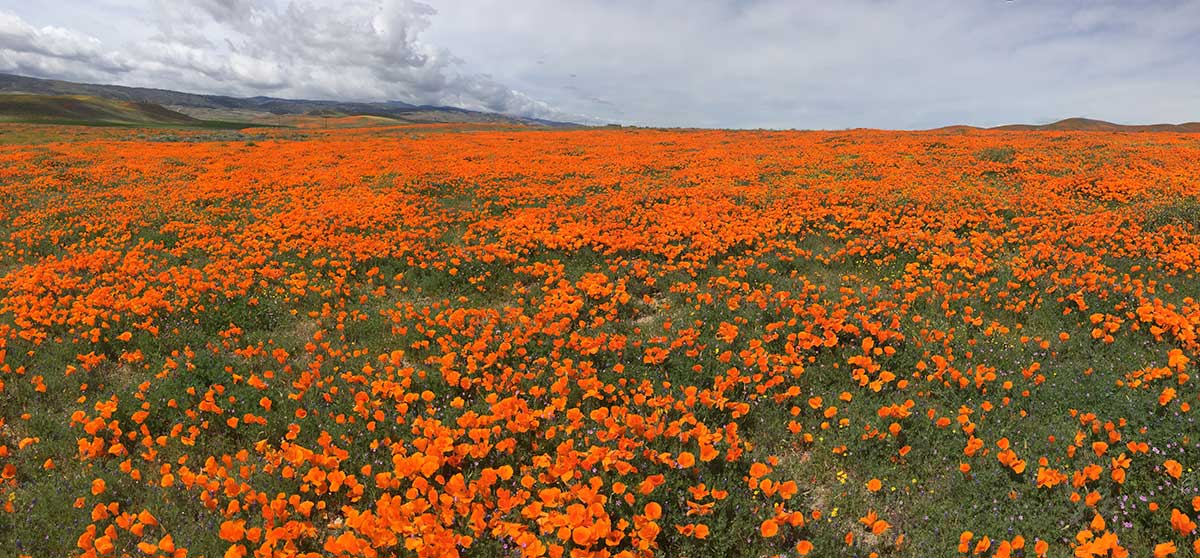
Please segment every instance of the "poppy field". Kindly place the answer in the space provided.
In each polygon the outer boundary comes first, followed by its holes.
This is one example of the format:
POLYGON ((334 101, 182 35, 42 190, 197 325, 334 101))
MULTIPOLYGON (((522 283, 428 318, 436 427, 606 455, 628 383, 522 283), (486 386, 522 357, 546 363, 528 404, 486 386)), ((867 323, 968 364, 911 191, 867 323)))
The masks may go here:
POLYGON ((621 129, 545 130, 451 125, 323 130, 180 131, 4 125, 0 151, 0 556, 340 557, 787 556, 1182 557, 1200 554, 1200 390, 1192 379, 1200 359, 1200 136, 1168 133, 887 131, 788 132, 621 129))

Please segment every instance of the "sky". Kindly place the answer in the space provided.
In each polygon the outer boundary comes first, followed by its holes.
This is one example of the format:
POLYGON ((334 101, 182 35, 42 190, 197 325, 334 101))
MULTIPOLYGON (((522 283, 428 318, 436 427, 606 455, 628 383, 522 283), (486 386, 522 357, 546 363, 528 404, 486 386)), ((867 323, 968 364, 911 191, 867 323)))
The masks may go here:
POLYGON ((1128 124, 1200 121, 1200 1, 1015 0, 805 1, 791 0, 45 0, 0 0, 0 73, 230 95, 433 104, 576 122, 681 127, 836 129, 863 127, 917 130, 955 124, 1043 123, 1077 115, 1128 124))

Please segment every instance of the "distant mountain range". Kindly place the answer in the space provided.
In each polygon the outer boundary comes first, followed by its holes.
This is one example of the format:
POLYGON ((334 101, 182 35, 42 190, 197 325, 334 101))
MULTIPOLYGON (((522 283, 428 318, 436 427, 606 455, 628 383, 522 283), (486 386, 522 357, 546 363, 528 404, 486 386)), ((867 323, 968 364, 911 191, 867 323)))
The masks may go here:
POLYGON ((934 129, 940 131, 994 130, 1009 131, 1085 131, 1108 132, 1159 132, 1200 133, 1200 122, 1192 122, 1177 124, 1123 125, 1100 120, 1076 117, 1047 124, 1036 125, 1032 124, 1014 124, 985 128, 963 125, 950 126, 934 129))
MULTIPOLYGON (((229 127, 275 125, 309 127, 335 127, 416 123, 479 123, 545 127, 573 127, 581 125, 442 106, 418 106, 397 101, 379 102, 359 102, 289 99, 261 96, 245 98, 190 93, 161 89, 80 83, 0 73, 0 121, 49 122, 84 124, 229 127)), ((960 131, 983 130, 1022 131, 1172 132, 1200 133, 1200 122, 1177 124, 1125 125, 1099 120, 1075 117, 1047 124, 1013 124, 987 128, 965 125, 945 126, 934 131, 960 131)))
MULTIPOLYGON (((161 109, 200 121, 229 121, 262 124, 270 123, 273 116, 303 116, 324 117, 366 116, 387 118, 402 123, 434 123, 441 122, 510 124, 532 126, 577 126, 572 124, 442 106, 418 106, 396 101, 380 102, 354 102, 288 99, 261 96, 246 98, 188 93, 162 89, 79 83, 0 73, 0 93, 57 96, 61 101, 67 97, 88 97, 145 106, 156 105, 161 109)), ((29 116, 32 105, 18 103, 20 111, 15 115, 7 112, 5 107, 13 104, 12 99, 0 100, 0 116, 29 116)), ((188 124, 174 116, 166 117, 182 125, 188 124)))
POLYGON ((17 122, 53 124, 158 127, 247 128, 248 122, 211 121, 197 118, 151 103, 114 100, 85 95, 55 95, 16 93, 0 94, 0 122, 17 122))

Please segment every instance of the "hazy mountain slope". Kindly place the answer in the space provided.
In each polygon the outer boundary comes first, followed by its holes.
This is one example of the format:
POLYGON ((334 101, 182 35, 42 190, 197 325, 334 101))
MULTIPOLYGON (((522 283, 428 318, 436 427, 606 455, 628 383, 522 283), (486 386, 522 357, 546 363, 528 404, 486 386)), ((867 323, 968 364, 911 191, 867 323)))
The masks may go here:
POLYGON ((115 100, 82 95, 4 94, 0 94, 0 120, 7 121, 65 123, 142 125, 203 125, 208 123, 152 103, 115 100))
POLYGON ((1189 133, 1200 132, 1200 123, 1193 122, 1177 124, 1122 125, 1100 120, 1076 117, 1042 125, 1020 124, 1007 125, 989 128, 995 130, 1022 131, 1094 131, 1117 132, 1144 132, 1148 131, 1163 132, 1178 132, 1189 133))
POLYGON ((330 114, 383 116, 411 122, 476 122, 516 124, 542 126, 574 126, 570 124, 441 106, 417 106, 400 102, 351 102, 276 98, 263 96, 246 98, 188 93, 162 89, 79 83, 7 74, 0 74, 0 92, 58 95, 85 95, 108 99, 156 104, 171 107, 178 111, 189 108, 209 109, 206 114, 249 122, 273 114, 308 114, 319 110, 330 114), (258 113, 253 118, 247 113, 258 113))

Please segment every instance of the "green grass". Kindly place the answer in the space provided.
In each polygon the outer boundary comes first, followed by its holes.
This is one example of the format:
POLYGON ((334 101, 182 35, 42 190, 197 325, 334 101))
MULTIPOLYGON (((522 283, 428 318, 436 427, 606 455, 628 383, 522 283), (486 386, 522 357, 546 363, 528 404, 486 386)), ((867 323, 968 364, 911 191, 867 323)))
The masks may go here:
MULTIPOLYGON (((434 364, 447 346, 460 349, 481 338, 492 352, 506 335, 520 333, 548 299, 589 273, 603 272, 633 295, 602 328, 581 328, 598 304, 586 300, 562 335, 533 334, 487 372, 530 365, 539 375, 518 379, 509 389, 526 394, 554 380, 545 363, 590 363, 605 383, 629 382, 682 402, 687 386, 710 387, 733 370, 754 372, 739 356, 750 340, 768 337, 767 324, 792 316, 792 305, 767 296, 760 305, 743 297, 746 292, 817 292, 809 303, 847 310, 846 322, 883 321, 895 310, 876 306, 897 298, 909 265, 929 265, 927 253, 965 247, 983 226, 946 224, 956 234, 951 242, 914 240, 860 255, 846 249, 862 239, 833 217, 786 237, 793 246, 768 250, 757 242, 732 245, 692 271, 668 269, 668 259, 643 253, 605 254, 598 245, 571 250, 538 245, 522 250, 520 262, 465 260, 456 274, 383 256, 333 269, 312 266, 313 260, 339 254, 273 252, 267 264, 308 273, 315 281, 302 293, 280 294, 274 282, 255 283, 242 297, 206 296, 160 319, 162 335, 136 334, 127 345, 17 342, 8 347, 8 363, 45 376, 48 390, 39 394, 26 378, 15 377, 0 394, 0 416, 8 419, 3 442, 11 447, 27 435, 42 439, 17 459, 21 481, 11 493, 16 513, 0 515, 0 540, 32 556, 70 556, 95 502, 78 509, 60 494, 87 495, 92 478, 106 478, 112 499, 133 513, 146 506, 193 556, 221 556, 226 546, 214 537, 221 515, 197 505, 195 492, 150 489, 117 470, 117 459, 88 461, 70 458, 81 429, 69 426, 71 412, 117 396, 116 421, 128 426, 140 402, 138 383, 162 370, 168 359, 195 367, 167 372, 142 395, 154 408, 145 426, 157 434, 179 424, 199 431, 193 448, 171 439, 151 467, 200 451, 205 455, 232 454, 262 439, 274 443, 286 436, 287 419, 303 408, 311 413, 296 441, 315 448, 324 429, 356 466, 379 458, 371 443, 378 439, 406 440, 412 431, 387 419, 372 435, 330 419, 335 414, 353 415, 355 382, 347 378, 389 350, 406 350, 405 362, 418 370, 410 390, 466 399, 464 410, 440 408, 428 414, 450 424, 467 410, 486 411, 488 405, 476 388, 451 387, 434 364), (257 411, 260 396, 275 402, 268 425, 226 428, 217 417, 187 415, 206 391, 219 383, 229 417, 257 411), (641 350, 693 325, 699 331, 695 357, 679 346, 663 364, 644 364, 641 350), (625 335, 631 345, 587 355, 562 343, 573 333, 625 335), (420 318, 457 309, 480 311, 459 331, 418 332, 420 318), (69 378, 59 373, 90 349, 110 355, 107 363, 69 378), (296 372, 314 365, 333 390, 296 390, 296 372), (319 330, 334 348, 370 350, 364 355, 337 357, 305 347, 319 330), (282 380, 261 391, 231 379, 274 370, 282 380), (259 345, 288 352, 282 363, 266 356, 239 357, 233 350, 259 345), (715 339, 719 322, 740 323, 740 336, 731 345, 715 339), (123 349, 142 351, 144 364, 125 366, 114 363, 123 349), (40 463, 54 456, 59 482, 44 482, 40 463), (632 272, 629 259, 646 263, 653 281, 632 272), (233 324, 244 330, 223 346, 221 333, 233 324), (532 263, 554 268, 547 276, 533 273, 532 263), (196 351, 191 359, 172 354, 183 346, 196 351), (334 280, 333 271, 353 272, 345 282, 334 280), (47 534, 51 526, 72 536, 47 534), (732 363, 717 356, 729 349, 732 363)), ((1068 485, 1039 490, 1032 482, 1040 455, 1051 459, 1049 466, 1070 470, 1064 451, 1077 431, 1091 431, 1071 415, 1071 409, 1096 413, 1099 423, 1127 418, 1122 439, 1148 442, 1194 464, 1200 449, 1178 443, 1180 434, 1195 428, 1187 418, 1159 407, 1156 390, 1117 389, 1116 381, 1141 366, 1160 364, 1165 344, 1124 329, 1111 345, 1090 338, 1086 312, 1064 313, 1054 284, 1044 277, 1013 291, 1036 301, 1021 313, 1001 309, 993 288, 956 300, 925 290, 903 312, 895 354, 877 360, 911 385, 871 391, 851 380, 847 359, 861 354, 862 335, 842 334, 838 347, 805 349, 805 372, 759 397, 749 383, 724 392, 731 401, 755 401, 748 415, 734 419, 728 409, 698 406, 689 410, 704 425, 736 424, 753 447, 739 463, 717 460, 692 474, 642 459, 639 474, 667 473, 664 525, 697 521, 684 513, 686 488, 699 482, 731 490, 731 500, 703 519, 713 531, 707 542, 679 536, 668 526, 660 541, 663 556, 768 556, 805 537, 816 545, 813 556, 900 557, 951 555, 963 530, 998 537, 1020 534, 1052 541, 1055 556, 1066 555, 1072 538, 1092 517, 1090 508, 1067 505, 1068 485), (775 477, 799 481, 798 510, 822 510, 824 517, 767 541, 756 534, 766 501, 745 487, 745 463, 779 457, 775 477), (959 388, 914 372, 947 351, 960 371, 984 364, 995 369, 997 381, 959 388), (965 433, 957 427, 939 428, 924 416, 929 409, 948 417, 967 407, 986 442, 984 454, 964 456, 965 433), (885 431, 892 419, 878 416, 878 408, 911 400, 916 404, 896 437, 865 439, 864 428, 885 431), (874 509, 908 537, 908 545, 896 548, 891 537, 868 537, 857 519, 874 509), (1021 477, 996 460, 997 438, 1006 436, 1029 467, 1021 477), (990 335, 961 319, 967 304, 1014 329, 990 335), (805 402, 816 395, 840 411, 828 422, 805 402), (801 395, 777 405, 767 398, 795 385, 801 395), (787 432, 793 418, 802 422, 813 443, 787 432), (1042 364, 1040 385, 1020 373, 1034 362, 1042 364), (868 479, 881 478, 883 491, 869 495, 862 487, 868 479), (850 550, 842 540, 847 532, 855 532, 859 545, 850 550), (926 329, 953 333, 953 339, 934 339, 926 329), (1047 349, 1021 336, 1049 339, 1047 349), (854 404, 840 402, 841 392, 853 393, 854 404)), ((1153 490, 1164 508, 1191 509, 1192 472, 1173 485, 1153 470, 1163 457, 1140 455, 1125 485, 1104 484, 1105 498, 1097 508, 1106 519, 1133 526, 1121 530, 1123 545, 1142 551, 1171 536, 1163 519, 1123 500, 1153 490)), ((429 208, 465 219, 478 215, 502 216, 529 200, 480 200, 471 187, 428 184, 429 208)), ((629 391, 587 399, 573 389, 567 403, 586 412, 613 404, 669 423, 684 414, 672 405, 629 402, 629 391)), ((517 465, 531 453, 548 453, 571 436, 541 436, 557 417, 536 430, 516 434, 518 454, 505 458, 517 465)), ((430 235, 430 244, 448 255, 491 240, 470 237, 463 222, 430 235)), ((300 481, 256 472, 246 481, 264 494, 299 493, 300 481)), ((1147 217, 1150 223, 1185 224, 1194 216, 1196 201, 1185 199, 1147 217)), ((169 249, 178 240, 148 224, 130 231, 128 242, 151 240, 169 249)), ((1002 286, 1019 270, 996 248, 994 267, 978 279, 996 278, 1002 286)), ((879 207, 894 214, 928 209, 920 199, 878 199, 879 207)), ((499 540, 478 540, 470 556, 511 556, 499 540)), ((59 253, 62 247, 43 239, 26 247, 30 259, 59 253)), ((986 192, 1020 190, 1025 184, 986 175, 986 192)), ((694 445, 667 437, 648 447, 656 451, 696 450, 694 445)), ((1153 262, 1105 257, 1103 264, 1124 272, 1153 262)), ((1175 299, 1200 290, 1196 279, 1177 277, 1175 299)), ((406 188, 394 175, 377 178, 379 190, 406 188)), ((976 157, 995 162, 1013 161, 1012 149, 976 157)), ((949 267, 938 279, 963 282, 966 271, 949 267)), ((838 180, 861 180, 873 169, 855 167, 838 180)), ((330 497, 334 509, 312 521, 320 531, 342 502, 330 497)), ((774 356, 786 352, 784 340, 763 342, 774 356)), ((169 264, 199 265, 187 255, 166 257, 169 264)), ((473 475, 484 464, 464 459, 461 470, 473 475)), ((529 396, 529 405, 544 409, 553 398, 529 396)), ((235 223, 247 208, 236 204, 226 217, 235 223)), ((609 511, 630 515, 632 508, 616 500, 609 511)), ((371 485, 366 503, 388 493, 371 485)), ((1001 214, 1002 227, 1012 227, 1016 214, 1001 214)), ((1079 247, 1053 245, 1054 250, 1078 254, 1079 247)), ((794 333, 809 324, 802 321, 781 331, 794 333)), ((395 419, 394 401, 380 407, 395 419)), ((250 464, 261 465, 261 455, 252 451, 250 464)), ((583 195, 569 206, 587 207, 583 195)))
POLYGON ((978 160, 1006 164, 1011 163, 1014 159, 1017 151, 1011 147, 987 147, 976 152, 975 156, 978 160))
POLYGON ((247 128, 250 124, 235 122, 197 119, 155 104, 127 102, 80 95, 70 95, 0 94, 0 122, 78 126, 174 128, 223 129, 247 128))

